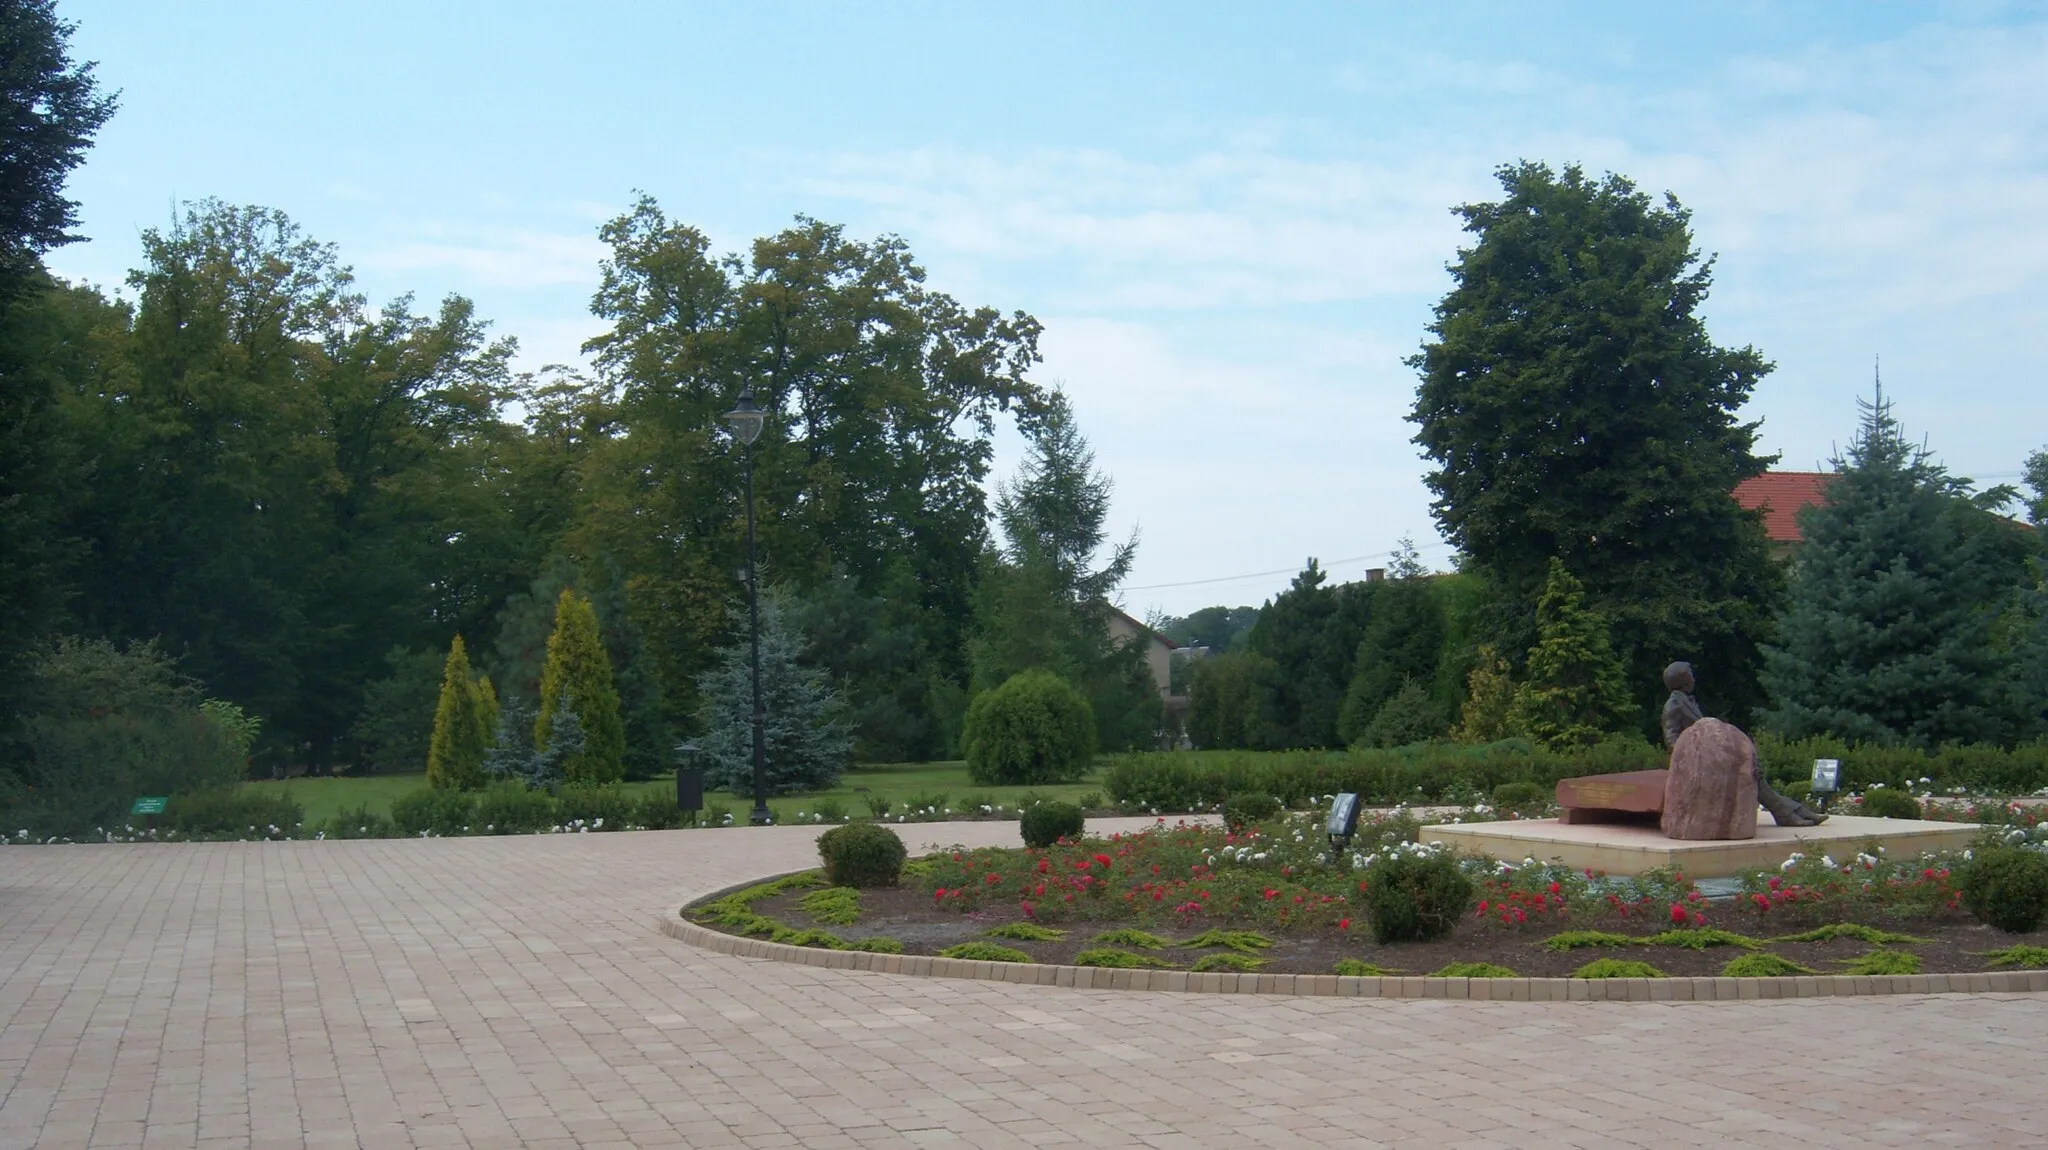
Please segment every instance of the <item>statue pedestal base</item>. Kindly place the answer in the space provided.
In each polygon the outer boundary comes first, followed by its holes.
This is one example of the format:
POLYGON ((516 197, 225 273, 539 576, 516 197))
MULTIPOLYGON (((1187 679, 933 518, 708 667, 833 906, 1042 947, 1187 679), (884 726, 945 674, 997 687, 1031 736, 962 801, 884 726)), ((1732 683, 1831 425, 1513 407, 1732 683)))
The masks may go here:
POLYGON ((1432 825, 1421 828, 1416 838, 1517 865, 1527 858, 1615 875, 1635 875, 1659 867, 1672 867, 1690 877, 1730 877, 1747 870, 1774 868, 1793 853, 1826 854, 1845 864, 1871 841, 1885 846, 1890 857, 1913 857, 1924 851, 1959 851, 1971 847, 1980 828, 1972 824, 1835 815, 1819 827, 1779 828, 1766 817, 1757 825, 1754 838, 1735 840, 1673 840, 1654 825, 1599 824, 1571 825, 1551 819, 1432 825))

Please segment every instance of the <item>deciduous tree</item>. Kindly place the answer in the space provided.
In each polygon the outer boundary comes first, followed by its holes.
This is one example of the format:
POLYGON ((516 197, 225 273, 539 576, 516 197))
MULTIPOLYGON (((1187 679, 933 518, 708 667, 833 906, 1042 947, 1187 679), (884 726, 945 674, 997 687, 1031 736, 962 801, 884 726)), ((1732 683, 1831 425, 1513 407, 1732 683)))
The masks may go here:
POLYGON ((1756 426, 1737 415, 1770 365, 1756 350, 1716 347, 1697 312, 1710 287, 1712 264, 1694 249, 1688 211, 1668 194, 1660 205, 1618 174, 1591 180, 1578 168, 1524 162, 1499 169, 1502 199, 1455 208, 1473 239, 1450 267, 1455 285, 1437 306, 1430 339, 1410 362, 1422 376, 1412 417, 1433 470, 1427 477, 1441 529, 1500 595, 1488 637, 1514 652, 1533 642, 1533 610, 1554 557, 1585 584, 1588 601, 1610 620, 1632 694, 1647 708, 1660 693, 1657 671, 1683 657, 1714 669, 1724 713, 1738 719, 1762 699, 1755 677, 1780 586, 1757 517, 1734 504, 1731 490, 1771 462, 1755 453, 1756 426))

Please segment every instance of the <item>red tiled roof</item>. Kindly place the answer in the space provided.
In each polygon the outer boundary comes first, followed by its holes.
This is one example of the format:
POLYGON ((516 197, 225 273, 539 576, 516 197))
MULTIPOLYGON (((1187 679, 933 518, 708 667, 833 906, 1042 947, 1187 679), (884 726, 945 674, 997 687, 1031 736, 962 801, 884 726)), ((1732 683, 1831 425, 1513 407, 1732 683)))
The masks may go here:
POLYGON ((1797 543, 1803 541, 1795 519, 1802 506, 1825 504, 1825 489, 1834 477, 1830 472, 1768 472, 1742 481, 1735 488, 1732 495, 1742 507, 1751 510, 1762 508, 1767 538, 1775 543, 1797 543))

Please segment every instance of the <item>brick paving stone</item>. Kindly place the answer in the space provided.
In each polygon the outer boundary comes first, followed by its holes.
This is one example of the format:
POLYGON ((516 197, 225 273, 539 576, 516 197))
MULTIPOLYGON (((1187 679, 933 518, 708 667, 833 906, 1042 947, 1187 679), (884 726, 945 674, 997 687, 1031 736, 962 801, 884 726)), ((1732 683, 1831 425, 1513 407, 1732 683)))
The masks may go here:
MULTIPOLYGON (((815 864, 814 829, 783 828, 478 839, 4 848, 0 871, 0 1146, 816 1147, 1329 1146, 2026 1146, 2048 1141, 2036 1102, 2048 1085, 2048 995, 1854 997, 1700 1003, 1499 1002, 1123 992, 849 972, 712 955, 662 936, 655 920, 676 903, 750 879, 815 864)), ((902 826, 913 848, 1014 842, 1012 823, 902 826)))

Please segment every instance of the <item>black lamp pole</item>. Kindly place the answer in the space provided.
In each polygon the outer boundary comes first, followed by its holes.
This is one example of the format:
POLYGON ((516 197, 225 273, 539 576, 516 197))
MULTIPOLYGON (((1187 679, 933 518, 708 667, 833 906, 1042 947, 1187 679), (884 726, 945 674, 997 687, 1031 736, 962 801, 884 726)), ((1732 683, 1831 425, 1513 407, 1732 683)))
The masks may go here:
POLYGON ((764 726, 765 714, 761 688, 760 641, 756 555, 752 444, 761 432, 766 412, 755 404, 752 387, 749 383, 742 391, 735 409, 726 415, 734 435, 745 447, 745 493, 747 564, 746 569, 750 623, 752 711, 751 724, 754 807, 750 814, 750 824, 770 825, 774 818, 766 803, 765 745, 764 726))

